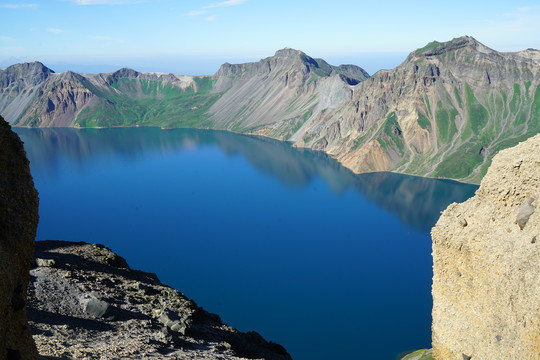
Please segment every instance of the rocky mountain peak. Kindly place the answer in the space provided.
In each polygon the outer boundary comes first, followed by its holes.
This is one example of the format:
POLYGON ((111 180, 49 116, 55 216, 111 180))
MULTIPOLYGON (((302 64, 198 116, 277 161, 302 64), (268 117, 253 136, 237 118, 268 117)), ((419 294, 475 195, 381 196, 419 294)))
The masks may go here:
POLYGON ((130 68, 122 68, 112 73, 111 77, 115 80, 117 80, 121 78, 134 78, 139 77, 140 73, 130 68))
POLYGON ((13 84, 17 83, 17 86, 21 85, 26 86, 35 86, 45 81, 54 71, 48 68, 40 62, 34 61, 35 62, 17 64, 10 66, 4 70, 0 70, 0 87, 6 88, 13 84), (18 84, 22 82, 22 84, 18 84))
POLYGON ((354 79, 359 80, 359 81, 364 80, 370 77, 369 73, 362 68, 356 65, 348 64, 343 64, 336 67, 334 67, 334 69, 337 73, 341 74, 350 79, 354 79))
POLYGON ((278 57, 293 57, 303 55, 305 55, 302 51, 286 47, 286 48, 281 49, 276 51, 275 55, 273 56, 278 57))
POLYGON ((268 73, 277 69, 284 69, 287 71, 291 68, 295 68, 305 73, 312 73, 320 77, 326 77, 334 75, 340 75, 342 79, 350 85, 354 85, 368 78, 369 74, 363 69, 355 65, 348 65, 332 66, 322 59, 313 58, 299 50, 288 48, 284 48, 276 51, 274 56, 265 58, 257 62, 241 64, 236 64, 224 63, 216 73, 214 77, 239 77, 246 73, 259 75, 268 73))
POLYGON ((223 64, 222 64, 220 68, 216 73, 214 76, 219 77, 223 77, 236 76, 241 74, 243 70, 243 67, 239 64, 231 64, 227 62, 223 64))
POLYGON ((444 54, 449 52, 458 50, 462 49, 466 49, 474 51, 478 51, 484 53, 491 53, 495 51, 491 49, 482 44, 472 37, 468 36, 462 36, 451 40, 446 42, 442 42, 434 41, 429 43, 422 48, 418 49, 412 53, 417 57, 430 57, 444 54))
POLYGON ((532 48, 528 48, 528 49, 520 51, 516 53, 518 56, 525 57, 525 58, 532 59, 536 61, 540 60, 540 50, 532 48))
POLYGON ((59 74, 59 78, 65 81, 78 81, 82 80, 82 76, 81 75, 71 71, 66 71, 66 72, 59 74))

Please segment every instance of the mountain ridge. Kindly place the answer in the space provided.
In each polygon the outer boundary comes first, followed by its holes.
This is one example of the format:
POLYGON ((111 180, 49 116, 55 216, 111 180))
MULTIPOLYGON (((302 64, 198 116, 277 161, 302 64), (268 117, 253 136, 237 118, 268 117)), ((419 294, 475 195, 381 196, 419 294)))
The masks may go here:
MULTIPOLYGON (((193 76, 159 73, 144 73, 125 68, 112 73, 67 75, 46 72, 45 79, 30 75, 31 85, 40 79, 40 84, 17 89, 12 85, 0 87, 0 110, 14 126, 48 127, 53 126, 89 127, 131 126, 190 127, 218 129, 291 141, 298 147, 307 147, 327 153, 355 172, 390 171, 422 176, 447 178, 477 183, 485 172, 493 155, 500 150, 540 132, 540 50, 530 49, 509 53, 496 52, 468 35, 445 42, 432 42, 410 53, 403 63, 391 70, 380 70, 372 76, 356 65, 333 66, 321 59, 315 59, 298 50, 285 48, 260 61, 242 64, 223 64, 213 76, 193 76)), ((0 79, 6 78, 5 71, 14 71, 10 68, 0 71, 0 79)))

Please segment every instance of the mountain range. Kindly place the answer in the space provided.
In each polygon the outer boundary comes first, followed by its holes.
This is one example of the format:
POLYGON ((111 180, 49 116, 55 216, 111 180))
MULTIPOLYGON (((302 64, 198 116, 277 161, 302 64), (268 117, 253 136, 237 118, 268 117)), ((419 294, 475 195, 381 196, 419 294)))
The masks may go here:
POLYGON ((493 156, 500 150, 514 145, 540 132, 540 51, 532 49, 509 53, 499 52, 489 48, 471 37, 465 36, 446 42, 433 42, 410 53, 402 64, 391 70, 381 70, 371 76, 360 67, 353 65, 332 66, 323 60, 310 57, 301 51, 287 48, 277 51, 275 55, 256 62, 241 64, 223 64, 215 74, 210 76, 190 76, 162 73, 144 73, 124 68, 112 73, 82 74, 71 72, 55 73, 39 62, 17 64, 0 71, 0 114, 13 126, 36 127, 77 127, 159 126, 163 128, 188 127, 226 130, 241 133, 264 136, 292 142, 296 147, 306 147, 326 152, 354 172, 390 171, 422 176, 447 178, 476 183, 483 177, 493 156))

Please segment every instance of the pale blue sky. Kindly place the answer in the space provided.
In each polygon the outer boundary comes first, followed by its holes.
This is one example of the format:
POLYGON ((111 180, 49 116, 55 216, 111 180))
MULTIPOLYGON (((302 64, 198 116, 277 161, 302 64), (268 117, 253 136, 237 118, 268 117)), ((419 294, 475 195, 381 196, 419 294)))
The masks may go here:
POLYGON ((540 1, 513 1, 457 0, 444 2, 436 1, 407 1, 381 0, 377 1, 339 0, 328 1, 310 0, 227 0, 223 1, 203 0, 0 0, 0 65, 4 66, 14 62, 40 60, 57 71, 73 70, 90 72, 109 71, 125 66, 144 71, 163 71, 184 74, 213 74, 222 62, 255 61, 274 54, 277 49, 288 47, 299 49, 314 57, 321 57, 333 64, 352 63, 363 67, 371 74, 382 68, 392 68, 404 60, 407 54, 433 40, 444 41, 463 35, 470 35, 486 45, 500 51, 513 51, 529 48, 540 48, 540 1))

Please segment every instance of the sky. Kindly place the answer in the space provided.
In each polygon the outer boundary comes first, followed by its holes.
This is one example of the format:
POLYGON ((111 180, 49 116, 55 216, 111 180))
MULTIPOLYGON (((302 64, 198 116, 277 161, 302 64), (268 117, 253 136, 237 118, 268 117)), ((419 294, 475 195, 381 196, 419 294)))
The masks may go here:
POLYGON ((17 62, 40 61, 57 72, 69 70, 88 73, 112 71, 122 67, 130 67, 140 71, 154 71, 193 75, 207 75, 215 73, 223 62, 236 63, 256 61, 274 54, 276 50, 286 47, 298 49, 315 58, 322 58, 334 65, 348 63, 361 66, 371 74, 380 69, 390 69, 400 64, 410 52, 434 40, 445 41, 464 35, 472 36, 487 46, 499 51, 516 51, 528 48, 540 48, 540 1, 460 0, 447 1, 341 0, 223 0, 86 0, 0 0, 0 68, 17 62))

